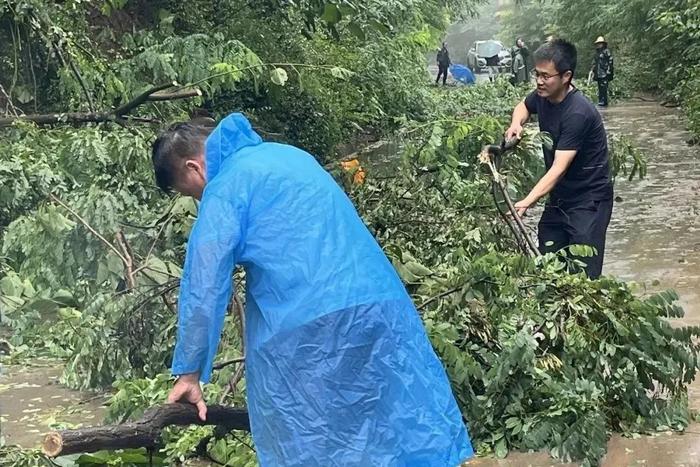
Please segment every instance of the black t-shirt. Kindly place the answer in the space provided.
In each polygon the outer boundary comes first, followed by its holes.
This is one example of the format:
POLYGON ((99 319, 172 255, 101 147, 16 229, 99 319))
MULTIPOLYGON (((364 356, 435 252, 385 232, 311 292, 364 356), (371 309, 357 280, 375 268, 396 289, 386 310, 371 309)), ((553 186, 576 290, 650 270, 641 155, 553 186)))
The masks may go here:
POLYGON ((548 171, 553 163, 555 150, 577 150, 576 155, 564 176, 559 181, 551 193, 550 198, 552 202, 573 203, 583 201, 612 199, 613 193, 610 171, 607 138, 601 116, 591 102, 577 89, 572 89, 561 103, 555 104, 540 96, 534 91, 526 97, 525 104, 530 114, 538 114, 540 130, 551 134, 553 141, 553 150, 544 149, 545 165, 548 171))

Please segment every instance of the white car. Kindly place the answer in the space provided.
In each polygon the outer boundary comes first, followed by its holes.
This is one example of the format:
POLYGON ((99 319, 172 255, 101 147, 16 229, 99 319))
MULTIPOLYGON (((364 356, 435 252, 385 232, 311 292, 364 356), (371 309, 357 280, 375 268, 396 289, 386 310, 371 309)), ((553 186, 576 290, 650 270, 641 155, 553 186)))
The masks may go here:
POLYGON ((467 65, 471 68, 474 73, 481 73, 489 67, 494 67, 500 72, 510 72, 511 68, 512 59, 510 51, 499 41, 493 40, 487 40, 483 41, 476 41, 467 54, 467 65))

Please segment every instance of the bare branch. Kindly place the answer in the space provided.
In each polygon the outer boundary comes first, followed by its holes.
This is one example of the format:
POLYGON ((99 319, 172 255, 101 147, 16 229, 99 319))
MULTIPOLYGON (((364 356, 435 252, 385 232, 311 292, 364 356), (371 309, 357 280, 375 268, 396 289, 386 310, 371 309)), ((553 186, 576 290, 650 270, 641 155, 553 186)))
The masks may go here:
POLYGON ((18 115, 14 117, 0 118, 0 127, 10 126, 16 121, 30 121, 40 125, 67 123, 90 123, 113 122, 123 122, 128 119, 132 121, 148 123, 159 123, 159 121, 151 118, 134 117, 127 114, 146 102, 155 102, 201 96, 201 91, 196 89, 156 94, 160 91, 173 87, 173 82, 153 87, 125 104, 112 111, 94 112, 71 112, 33 115, 18 115))
POLYGON ((105 112, 92 113, 90 112, 85 113, 77 112, 69 112, 67 113, 39 114, 37 115, 23 115, 15 117, 0 118, 0 127, 10 126, 16 121, 30 121, 40 125, 64 123, 92 123, 113 121, 117 119, 112 114, 105 112))
POLYGON ((5 98, 7 102, 7 104, 5 112, 8 113, 13 113, 16 117, 19 115, 17 110, 18 110, 16 106, 13 103, 10 97, 2 85, 1 83, 0 85, 0 93, 2 93, 5 98))
POLYGON ((152 94, 148 96, 147 101, 153 102, 166 101, 196 97, 201 97, 203 92, 199 89, 185 89, 185 90, 174 92, 157 92, 152 94))
POLYGON ((134 109, 139 106, 146 102, 149 98, 153 94, 163 90, 177 85, 176 81, 168 84, 163 84, 152 87, 130 101, 119 107, 114 111, 114 115, 118 117, 127 114, 134 109))
POLYGON ((129 290, 133 290, 135 286, 135 282, 133 266, 134 266, 133 258, 130 251, 128 244, 123 232, 119 231, 116 236, 117 243, 123 252, 124 264, 125 269, 126 279, 127 286, 129 290))
POLYGON ((103 242, 107 246, 122 260, 124 264, 127 264, 127 260, 117 248, 98 232, 83 218, 68 206, 55 196, 53 194, 49 194, 50 198, 55 202, 60 205, 69 212, 83 224, 86 228, 103 242))
MULTIPOLYGON (((164 221, 156 235, 150 247, 146 257, 141 266, 136 269, 132 274, 136 274, 143 269, 147 267, 150 258, 159 239, 165 228, 173 218, 171 214, 165 221, 164 221)), ((169 210, 169 212, 172 208, 172 204, 169 210)))
POLYGON ((241 356, 243 357, 239 357, 226 361, 216 364, 213 366, 213 370, 219 370, 224 368, 232 364, 239 363, 243 363, 245 360, 245 356, 241 356))
POLYGON ((417 311, 421 311, 429 305, 434 302, 440 299, 464 289, 465 284, 460 285, 460 286, 450 289, 439 294, 427 300, 417 307, 417 311))

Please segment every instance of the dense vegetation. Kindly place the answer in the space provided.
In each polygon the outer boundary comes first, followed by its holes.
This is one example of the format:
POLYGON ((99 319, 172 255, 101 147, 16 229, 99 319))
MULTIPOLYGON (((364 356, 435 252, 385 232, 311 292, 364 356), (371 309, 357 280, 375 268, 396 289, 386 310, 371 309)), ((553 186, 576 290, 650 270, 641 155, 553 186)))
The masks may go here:
MULTIPOLYGON (((583 275, 566 273, 576 254, 591 254, 584 248, 533 259, 522 255, 499 218, 486 176, 477 157, 482 145, 499 140, 511 108, 526 91, 503 82, 471 88, 440 90, 427 85, 424 54, 435 47, 450 18, 473 11, 470 0, 275 1, 147 1, 131 0, 50 2, 27 0, 0 4, 0 152, 0 309, 3 325, 11 330, 12 363, 44 353, 65 360, 64 383, 75 388, 114 388, 108 421, 124 420, 163 400, 172 382, 168 375, 175 327, 177 289, 185 242, 197 210, 191 199, 163 197, 155 188, 149 163, 149 145, 159 128, 174 120, 206 115, 218 118, 233 110, 244 110, 264 136, 300 145, 316 154, 337 176, 400 273, 421 312, 434 345, 443 360, 479 452, 505 456, 510 449, 546 449, 559 459, 580 459, 594 466, 604 453, 609 431, 632 433, 684 428, 688 424, 687 388, 697 369, 697 329, 671 328, 666 319, 682 315, 673 291, 640 298, 631 286, 609 277, 591 283, 583 275), (365 183, 358 185, 336 163, 346 144, 389 134, 401 144, 387 171, 369 169, 365 183), (130 106, 136 97, 174 82, 180 83, 153 95, 167 97, 130 106), (34 124, 16 116, 59 114, 51 124, 34 124), (102 121, 78 122, 88 112, 102 121)), ((220 433, 210 428, 170 429, 157 459, 167 463, 198 455, 231 465, 255 465, 255 456, 248 435, 220 433)), ((503 168, 513 192, 521 191, 540 173, 540 135, 531 131, 503 168)), ((245 383, 236 364, 217 370, 206 399, 244 405, 245 383)), ((238 303, 233 305, 227 321, 218 360, 226 362, 242 354, 238 303)), ((143 452, 71 457, 65 463, 127 465, 147 462, 143 452)), ((615 140, 615 167, 619 175, 635 175, 640 159, 624 140, 615 140)), ((4 447, 1 453, 12 465, 48 463, 33 452, 4 447)), ((245 280, 240 271, 235 277, 239 292, 245 280)))

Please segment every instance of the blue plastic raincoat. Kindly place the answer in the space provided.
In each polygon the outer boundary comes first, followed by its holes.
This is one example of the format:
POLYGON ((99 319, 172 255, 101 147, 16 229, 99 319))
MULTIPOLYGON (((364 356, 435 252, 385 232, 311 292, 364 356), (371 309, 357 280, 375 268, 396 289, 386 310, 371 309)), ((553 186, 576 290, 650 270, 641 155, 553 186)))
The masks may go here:
POLYGON ((200 372, 203 383, 209 381, 231 291, 233 265, 240 264, 246 269, 246 381, 251 427, 261 467, 399 466, 454 467, 474 454, 444 370, 429 342, 418 315, 395 270, 361 220, 348 197, 311 155, 292 146, 263 142, 242 114, 232 114, 222 121, 206 141, 207 184, 200 205, 198 218, 190 235, 180 293, 178 334, 173 365, 173 374, 200 372))

